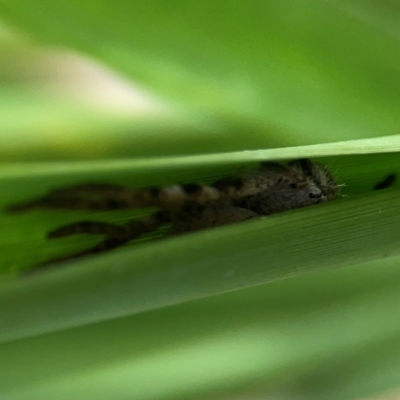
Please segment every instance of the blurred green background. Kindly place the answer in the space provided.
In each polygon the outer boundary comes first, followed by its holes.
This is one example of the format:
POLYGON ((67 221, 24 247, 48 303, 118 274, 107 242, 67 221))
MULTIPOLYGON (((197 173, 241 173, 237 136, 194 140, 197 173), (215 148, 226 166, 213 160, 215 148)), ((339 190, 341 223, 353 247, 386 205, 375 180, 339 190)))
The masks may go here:
POLYGON ((399 296, 400 203, 398 185, 381 192, 372 192, 374 185, 390 173, 399 173, 400 80, 399 5, 395 1, 237 0, 137 0, 68 0, 0 0, 0 171, 1 207, 40 195, 57 186, 88 181, 114 182, 136 187, 180 182, 211 181, 261 160, 312 157, 328 165, 344 188, 344 196, 333 203, 162 242, 144 239, 112 253, 27 278, 17 274, 38 262, 94 244, 98 237, 79 236, 48 243, 44 238, 48 230, 83 218, 123 222, 143 211, 103 213, 38 211, 18 216, 0 214, 0 393, 2 399, 211 399, 332 400, 377 398, 385 393, 394 400, 400 381, 400 321, 397 315, 399 296))

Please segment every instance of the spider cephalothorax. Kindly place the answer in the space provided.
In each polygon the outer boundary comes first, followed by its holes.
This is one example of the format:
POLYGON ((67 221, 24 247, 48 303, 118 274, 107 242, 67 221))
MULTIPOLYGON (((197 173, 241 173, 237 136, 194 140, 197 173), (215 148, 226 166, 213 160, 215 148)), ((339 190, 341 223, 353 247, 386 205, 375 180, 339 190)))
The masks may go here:
POLYGON ((334 199, 338 194, 338 186, 329 170, 324 166, 306 159, 292 161, 288 165, 272 162, 262 163, 260 168, 251 170, 233 177, 222 179, 209 186, 193 183, 182 185, 174 185, 158 188, 132 189, 121 186, 105 184, 83 184, 54 190, 44 197, 21 204, 13 205, 7 209, 12 212, 20 212, 35 208, 103 210, 109 210, 155 206, 161 210, 150 216, 139 220, 133 220, 121 225, 100 222, 82 221, 64 226, 49 233, 47 238, 57 238, 79 233, 94 234, 103 234, 106 238, 94 247, 72 255, 53 260, 51 262, 67 260, 105 251, 121 246, 145 233, 153 231, 164 225, 170 225, 169 234, 176 234, 230 224, 262 216, 316 204, 334 199))
POLYGON ((338 195, 338 186, 333 176, 327 167, 319 163, 313 162, 307 159, 301 159, 295 161, 289 164, 297 168, 300 168, 309 179, 311 181, 321 190, 322 194, 321 200, 324 201, 333 199, 338 195))

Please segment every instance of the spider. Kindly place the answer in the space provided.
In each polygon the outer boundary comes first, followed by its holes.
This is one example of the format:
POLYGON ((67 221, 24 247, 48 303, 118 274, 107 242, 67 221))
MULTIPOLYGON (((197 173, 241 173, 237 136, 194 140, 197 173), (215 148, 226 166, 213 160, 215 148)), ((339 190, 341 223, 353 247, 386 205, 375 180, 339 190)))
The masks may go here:
POLYGON ((13 205, 8 208, 8 212, 21 212, 36 208, 51 209, 109 210, 145 207, 158 207, 159 211, 145 218, 132 220, 120 225, 105 222, 81 221, 63 226, 48 233, 47 238, 60 238, 75 234, 104 234, 104 239, 95 246, 73 254, 51 260, 41 265, 74 259, 114 249, 146 233, 152 232, 165 225, 170 225, 167 235, 175 235, 239 222, 284 211, 312 205, 331 200, 338 196, 339 186, 330 172, 325 166, 307 159, 298 159, 286 165, 274 162, 262 162, 260 167, 240 174, 236 177, 224 178, 211 185, 201 185, 194 183, 156 188, 132 189, 121 186, 105 184, 82 184, 53 190, 46 196, 24 203, 13 205))

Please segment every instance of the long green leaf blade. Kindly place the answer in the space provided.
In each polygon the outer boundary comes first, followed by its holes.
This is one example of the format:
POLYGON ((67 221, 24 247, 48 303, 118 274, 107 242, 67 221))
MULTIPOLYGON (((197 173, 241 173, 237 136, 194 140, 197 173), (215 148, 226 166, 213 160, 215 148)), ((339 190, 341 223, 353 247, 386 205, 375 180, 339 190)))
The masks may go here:
POLYGON ((69 268, 27 278, 17 278, 13 285, 10 281, 0 292, 0 320, 5 322, 0 326, 0 341, 6 341, 119 317, 267 282, 308 272, 349 265, 398 254, 400 250, 400 234, 396 231, 400 220, 400 203, 397 190, 361 198, 357 198, 270 217, 263 220, 196 234, 158 244, 132 249, 128 249, 78 262, 69 268))
MULTIPOLYGON (((233 128, 237 125, 247 132, 248 139, 257 138, 260 147, 265 147, 267 137, 280 138, 280 144, 302 144, 388 135, 397 132, 399 124, 399 101, 400 81, 397 71, 400 64, 398 33, 395 29, 384 31, 381 27, 384 20, 393 21, 385 8, 378 5, 361 15, 336 6, 336 2, 290 0, 284 3, 254 0, 244 2, 240 1, 207 0, 200 3, 183 0, 139 0, 134 2, 103 0, 75 0, 54 3, 50 0, 0 0, 0 10, 10 23, 30 32, 48 43, 70 47, 91 55, 143 83, 181 108, 214 116, 220 124, 226 122, 233 128)), ((385 6, 396 12, 398 8, 394 3, 385 6)))

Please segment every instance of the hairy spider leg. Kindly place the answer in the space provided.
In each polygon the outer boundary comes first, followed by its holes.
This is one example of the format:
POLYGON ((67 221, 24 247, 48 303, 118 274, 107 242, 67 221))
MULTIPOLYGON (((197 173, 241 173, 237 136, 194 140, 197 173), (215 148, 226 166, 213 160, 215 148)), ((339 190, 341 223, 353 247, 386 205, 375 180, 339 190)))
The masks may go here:
POLYGON ((48 233, 47 235, 47 239, 60 238, 76 234, 98 234, 115 237, 124 236, 125 230, 123 226, 120 226, 109 223, 93 221, 79 221, 77 222, 62 226, 48 233))
POLYGON ((255 170, 235 178, 227 178, 221 179, 212 185, 204 185, 193 183, 160 187, 150 187, 142 189, 131 189, 123 186, 93 183, 76 185, 64 188, 55 189, 45 196, 37 199, 9 206, 7 212, 24 212, 35 208, 50 209, 91 210, 95 211, 150 207, 172 208, 192 202, 204 204, 231 198, 239 198, 260 193, 274 184, 274 179, 269 176, 262 170, 255 170))
POLYGON ((150 199, 141 199, 137 190, 133 190, 122 186, 103 184, 91 183, 87 184, 76 185, 64 188, 60 188, 53 190, 43 197, 9 206, 7 212, 24 212, 35 208, 44 209, 55 209, 86 210, 101 211, 141 207, 148 205, 152 206, 150 199))
POLYGON ((51 264, 62 262, 108 251, 120 247, 126 243, 139 237, 144 234, 154 231, 163 225, 169 223, 169 213, 161 211, 144 218, 130 221, 122 225, 116 225, 105 223, 101 223, 94 221, 82 221, 64 226, 52 231, 48 234, 48 238, 58 238, 82 233, 91 234, 102 234, 107 237, 99 243, 92 247, 72 254, 51 259, 35 266, 33 270, 40 269, 51 264))

